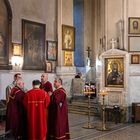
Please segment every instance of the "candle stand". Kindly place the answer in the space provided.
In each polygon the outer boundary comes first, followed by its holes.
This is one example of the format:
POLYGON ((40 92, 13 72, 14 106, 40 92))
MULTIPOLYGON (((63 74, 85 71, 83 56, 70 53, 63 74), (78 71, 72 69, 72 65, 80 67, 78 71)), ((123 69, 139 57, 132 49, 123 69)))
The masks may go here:
POLYGON ((108 131, 112 129, 106 127, 105 118, 105 104, 104 100, 105 102, 105 97, 108 93, 105 91, 101 92, 100 95, 101 95, 103 100, 102 111, 102 125, 99 127, 97 127, 97 130, 104 131, 108 131))
POLYGON ((92 94, 96 93, 92 91, 88 91, 83 93, 88 95, 88 120, 87 124, 84 125, 83 128, 90 129, 96 128, 92 125, 91 126, 90 117, 90 108, 91 108, 90 104, 90 100, 91 94, 92 94))

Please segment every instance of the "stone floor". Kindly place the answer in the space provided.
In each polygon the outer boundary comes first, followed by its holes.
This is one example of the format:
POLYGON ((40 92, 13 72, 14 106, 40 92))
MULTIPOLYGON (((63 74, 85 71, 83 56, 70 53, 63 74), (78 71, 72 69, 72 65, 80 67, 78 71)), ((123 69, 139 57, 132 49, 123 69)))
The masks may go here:
POLYGON ((140 123, 136 123, 130 124, 132 123, 128 124, 129 123, 124 124, 118 123, 120 124, 116 124, 113 122, 107 122, 107 127, 110 128, 110 131, 100 131, 95 128, 100 128, 101 124, 101 122, 98 118, 92 117, 89 119, 91 120, 90 123, 91 124, 96 127, 93 129, 86 129, 82 127, 87 123, 88 118, 86 117, 88 116, 73 114, 69 114, 70 132, 71 136, 71 140, 140 140, 140 123))
MULTIPOLYGON (((107 127, 110 128, 110 131, 100 131, 96 129, 96 128, 101 126, 101 121, 99 118, 91 117, 90 118, 90 124, 96 127, 93 129, 86 129, 82 127, 86 125, 84 124, 87 124, 88 116, 83 115, 73 114, 70 113, 69 116, 69 120, 70 130, 71 140, 140 140, 140 123, 133 123, 127 124, 129 123, 123 124, 121 123, 117 124, 113 123, 115 122, 107 122, 107 127)), ((1 122, 0 125, 0 134, 4 133, 5 123, 6 122, 1 122)))

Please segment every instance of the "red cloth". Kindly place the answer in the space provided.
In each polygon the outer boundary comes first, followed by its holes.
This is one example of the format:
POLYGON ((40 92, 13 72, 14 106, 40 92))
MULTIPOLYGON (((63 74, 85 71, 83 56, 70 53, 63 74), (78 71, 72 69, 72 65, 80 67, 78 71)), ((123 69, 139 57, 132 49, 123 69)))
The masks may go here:
MULTIPOLYGON (((49 92, 51 92, 52 94, 53 90, 52 85, 48 80, 45 84, 42 84, 41 83, 40 88, 44 90, 49 94, 49 92)), ((48 108, 46 111, 46 118, 48 124, 48 108)), ((49 96, 50 96, 51 95, 49 95, 49 96)))
POLYGON ((46 110, 50 102, 50 98, 49 96, 44 90, 37 88, 38 89, 33 89, 27 92, 27 93, 24 99, 24 105, 27 110, 27 114, 28 130, 28 140, 46 140, 47 129, 46 114, 46 110))
POLYGON ((15 138, 15 139, 20 138, 24 136, 25 136, 24 130, 25 120, 25 112, 23 104, 23 101, 25 94, 20 88, 16 87, 14 87, 13 89, 12 87, 11 93, 9 95, 9 100, 7 104, 6 117, 6 131, 11 130, 12 130, 13 134, 15 138))
POLYGON ((70 139, 69 131, 68 114, 67 102, 65 90, 62 88, 58 88, 60 89, 55 90, 52 95, 51 98, 51 102, 49 108, 48 129, 49 133, 48 131, 48 138, 49 136, 48 140, 66 140, 70 139))
POLYGON ((53 92, 52 84, 48 81, 44 84, 41 84, 40 88, 45 90, 47 92, 53 92))

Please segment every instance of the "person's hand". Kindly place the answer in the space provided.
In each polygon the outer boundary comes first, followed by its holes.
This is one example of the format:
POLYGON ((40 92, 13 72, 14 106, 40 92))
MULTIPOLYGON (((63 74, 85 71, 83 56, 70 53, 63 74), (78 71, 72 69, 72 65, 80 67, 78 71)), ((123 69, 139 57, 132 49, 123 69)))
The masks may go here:
POLYGON ((53 93, 49 91, 48 93, 50 97, 52 94, 53 93))
POLYGON ((59 103, 60 109, 62 106, 62 102, 59 103))

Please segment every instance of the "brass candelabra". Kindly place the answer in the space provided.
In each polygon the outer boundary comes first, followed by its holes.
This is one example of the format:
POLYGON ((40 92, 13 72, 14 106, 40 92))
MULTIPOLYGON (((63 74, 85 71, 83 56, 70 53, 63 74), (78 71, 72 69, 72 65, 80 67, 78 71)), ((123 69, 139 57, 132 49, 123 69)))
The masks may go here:
POLYGON ((91 94, 92 94, 96 93, 92 91, 88 91, 83 93, 88 95, 88 120, 87 124, 84 125, 83 128, 90 129, 96 128, 92 125, 91 126, 90 117, 90 108, 91 108, 90 104, 90 100, 91 94))
POLYGON ((103 131, 107 131, 112 130, 110 128, 106 127, 105 118, 105 96, 108 94, 106 90, 105 92, 104 90, 99 94, 101 95, 103 100, 102 109, 102 125, 99 127, 97 127, 97 130, 103 131))

